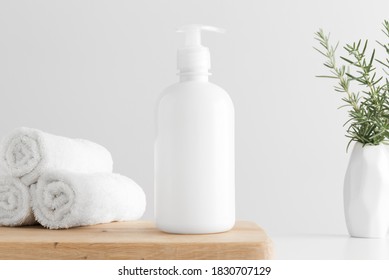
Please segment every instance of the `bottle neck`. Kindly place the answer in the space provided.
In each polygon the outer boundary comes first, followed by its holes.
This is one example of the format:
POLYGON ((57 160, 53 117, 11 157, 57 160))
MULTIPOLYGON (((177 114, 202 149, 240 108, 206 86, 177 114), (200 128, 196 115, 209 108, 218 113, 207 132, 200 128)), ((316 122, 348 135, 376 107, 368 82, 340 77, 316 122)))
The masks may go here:
POLYGON ((210 74, 208 73, 202 73, 200 74, 179 74, 180 79, 180 82, 194 81, 203 82, 208 82, 209 78, 208 78, 210 74))

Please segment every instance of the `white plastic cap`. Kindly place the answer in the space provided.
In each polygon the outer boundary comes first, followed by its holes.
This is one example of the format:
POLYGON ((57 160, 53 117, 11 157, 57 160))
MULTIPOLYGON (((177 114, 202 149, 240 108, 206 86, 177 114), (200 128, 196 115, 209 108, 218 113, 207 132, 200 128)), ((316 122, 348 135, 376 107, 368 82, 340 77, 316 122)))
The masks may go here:
POLYGON ((177 58, 177 64, 180 75, 199 74, 209 74, 209 70, 211 67, 210 57, 210 53, 208 48, 201 45, 201 31, 203 30, 216 32, 221 33, 225 33, 224 29, 219 28, 210 26, 206 26, 197 24, 193 24, 184 26, 177 30, 177 32, 185 33, 185 43, 183 48, 178 49, 177 58))

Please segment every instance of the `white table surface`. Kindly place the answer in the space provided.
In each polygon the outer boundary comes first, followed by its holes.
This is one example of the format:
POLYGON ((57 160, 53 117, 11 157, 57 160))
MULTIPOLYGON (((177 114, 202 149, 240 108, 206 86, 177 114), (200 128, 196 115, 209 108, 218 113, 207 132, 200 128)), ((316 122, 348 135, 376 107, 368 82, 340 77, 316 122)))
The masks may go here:
POLYGON ((381 239, 352 238, 347 235, 334 235, 296 234, 294 235, 279 235, 271 236, 274 244, 274 258, 281 260, 295 259, 298 260, 332 260, 353 259, 366 260, 370 259, 374 260, 389 259, 389 238, 381 239))

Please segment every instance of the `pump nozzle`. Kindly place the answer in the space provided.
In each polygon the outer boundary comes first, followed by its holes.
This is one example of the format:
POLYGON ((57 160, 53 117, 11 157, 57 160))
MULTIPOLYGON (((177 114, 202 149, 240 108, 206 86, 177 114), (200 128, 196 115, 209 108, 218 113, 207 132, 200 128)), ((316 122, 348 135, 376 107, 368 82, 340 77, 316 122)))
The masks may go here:
POLYGON ((203 30, 216 32, 221 33, 225 33, 225 30, 221 28, 210 26, 201 25, 195 24, 191 24, 193 25, 188 25, 184 26, 177 30, 177 32, 186 34, 185 39, 185 47, 201 46, 201 31, 203 30))
POLYGON ((225 30, 220 28, 215 27, 195 24, 184 26, 177 30, 177 32, 185 33, 185 42, 184 47, 178 50, 178 68, 181 74, 208 74, 211 65, 210 62, 210 56, 209 49, 201 45, 201 31, 203 30, 216 32, 221 33, 225 33, 225 30))

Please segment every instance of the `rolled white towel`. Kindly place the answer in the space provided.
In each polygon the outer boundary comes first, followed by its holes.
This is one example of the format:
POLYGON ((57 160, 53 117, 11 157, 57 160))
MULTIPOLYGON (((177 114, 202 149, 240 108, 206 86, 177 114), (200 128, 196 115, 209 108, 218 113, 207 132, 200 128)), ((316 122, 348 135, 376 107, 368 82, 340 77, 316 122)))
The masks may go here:
POLYGON ((0 176, 0 226, 14 226, 31 225, 35 223, 35 219, 32 212, 30 195, 29 191, 29 187, 25 185, 17 178, 9 176, 0 176))
POLYGON ((109 173, 97 173, 89 174, 64 171, 50 171, 41 175, 36 185, 32 185, 30 189, 32 197, 33 211, 38 222, 44 226, 53 229, 67 228, 84 225, 89 225, 112 222, 113 221, 125 221, 138 219, 143 215, 146 205, 146 200, 144 192, 135 182, 128 178, 117 174, 109 173))
POLYGON ((111 154, 103 147, 90 141, 79 139, 71 139, 46 133, 35 129, 27 128, 18 128, 8 135, 2 142, 0 146, 0 167, 4 168, 6 172, 15 177, 19 177, 25 185, 30 185, 36 182, 42 172, 53 169, 57 169, 81 172, 112 172, 113 164, 111 154))

